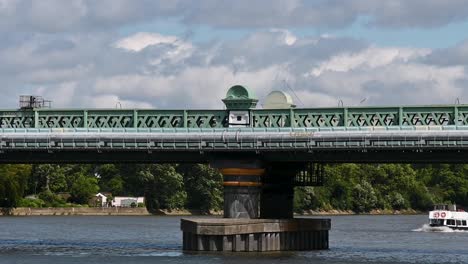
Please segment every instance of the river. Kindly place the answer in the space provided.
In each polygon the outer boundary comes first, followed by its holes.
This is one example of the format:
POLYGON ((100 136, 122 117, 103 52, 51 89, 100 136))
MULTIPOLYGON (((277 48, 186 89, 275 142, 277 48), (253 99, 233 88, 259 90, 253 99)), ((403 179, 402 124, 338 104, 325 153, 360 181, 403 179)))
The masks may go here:
POLYGON ((180 217, 142 216, 129 217, 119 216, 104 216, 94 217, 86 216, 0 217, 0 263, 74 263, 79 264, 98 263, 102 264, 115 263, 201 263, 205 264, 218 263, 316 263, 320 264, 353 263, 468 263, 468 232, 430 232, 423 226, 427 219, 424 215, 408 216, 400 215, 390 216, 332 216, 332 229, 330 233, 330 249, 321 251, 273 253, 187 253, 181 251, 181 233, 179 229, 180 217))

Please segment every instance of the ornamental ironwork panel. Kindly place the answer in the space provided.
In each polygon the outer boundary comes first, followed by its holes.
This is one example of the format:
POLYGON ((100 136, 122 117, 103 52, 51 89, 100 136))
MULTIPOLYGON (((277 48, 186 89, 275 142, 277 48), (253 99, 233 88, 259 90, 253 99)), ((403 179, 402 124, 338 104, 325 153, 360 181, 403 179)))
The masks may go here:
POLYGON ((39 128, 77 128, 84 127, 84 118, 83 111, 73 112, 69 112, 65 111, 61 112, 43 111, 38 111, 38 124, 39 128))
POLYGON ((294 109, 294 123, 296 127, 336 127, 344 125, 344 113, 343 109, 294 109))
POLYGON ((90 128, 128 128, 133 127, 133 111, 117 110, 111 111, 107 111, 94 110, 88 111, 87 122, 87 126, 90 128))
POLYGON ((446 108, 448 109, 434 107, 429 109, 421 108, 415 108, 405 109, 402 113, 402 125, 412 126, 425 125, 454 125, 454 108, 446 108))
POLYGON ((399 126, 399 108, 393 109, 358 109, 349 109, 347 117, 347 126, 355 127, 374 126, 399 126))
POLYGON ((458 109, 457 124, 462 125, 468 125, 468 107, 459 107, 458 109))
POLYGON ((287 110, 281 109, 279 110, 257 110, 252 112, 253 124, 254 127, 291 127, 290 117, 290 113, 289 109, 287 110))
POLYGON ((34 127, 34 116, 33 112, 10 111, 8 112, 0 112, 0 128, 30 128, 34 127))
POLYGON ((184 126, 183 117, 184 119, 184 112, 179 110, 166 110, 168 111, 160 110, 138 110, 137 125, 138 128, 176 128, 184 126))
POLYGON ((227 111, 218 111, 214 110, 212 111, 201 110, 197 111, 187 111, 187 128, 222 128, 228 126, 228 116, 227 111))

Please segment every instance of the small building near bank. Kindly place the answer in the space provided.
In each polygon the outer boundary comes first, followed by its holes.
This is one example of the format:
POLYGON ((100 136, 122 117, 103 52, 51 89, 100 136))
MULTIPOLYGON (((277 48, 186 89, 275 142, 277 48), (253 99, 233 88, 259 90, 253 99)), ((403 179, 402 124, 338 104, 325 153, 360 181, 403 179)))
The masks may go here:
POLYGON ((144 197, 121 197, 117 196, 113 198, 112 203, 112 207, 138 207, 138 204, 143 204, 144 202, 144 197))
POLYGON ((104 193, 98 193, 91 198, 88 203, 90 206, 99 207, 109 207, 111 206, 111 202, 112 194, 103 192, 104 193))

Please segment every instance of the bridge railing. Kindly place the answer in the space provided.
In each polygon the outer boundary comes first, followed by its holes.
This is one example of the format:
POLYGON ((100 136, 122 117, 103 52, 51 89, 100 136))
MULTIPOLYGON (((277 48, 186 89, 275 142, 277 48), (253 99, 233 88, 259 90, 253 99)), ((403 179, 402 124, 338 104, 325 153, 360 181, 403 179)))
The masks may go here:
MULTIPOLYGON (((386 127, 409 126, 435 126, 468 125, 468 105, 448 105, 446 106, 420 106, 398 107, 358 107, 324 108, 272 109, 250 109, 251 121, 250 126, 256 128, 279 127, 301 127, 305 128, 318 127, 386 127)), ((32 110, 0 110, 0 128, 223 128, 228 127, 229 110, 147 110, 125 109, 36 109, 32 110)))

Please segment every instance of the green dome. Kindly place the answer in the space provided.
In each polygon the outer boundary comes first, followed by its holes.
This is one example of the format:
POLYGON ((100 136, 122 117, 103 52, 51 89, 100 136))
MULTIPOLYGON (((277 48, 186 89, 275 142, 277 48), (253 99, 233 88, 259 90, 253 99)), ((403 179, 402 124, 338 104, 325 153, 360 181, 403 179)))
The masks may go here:
POLYGON ((239 85, 234 85, 236 86, 232 86, 228 91, 226 95, 226 99, 254 99, 255 96, 251 90, 246 87, 239 85))
POLYGON ((228 109, 234 109, 243 110, 248 109, 255 108, 258 101, 255 97, 252 91, 245 87, 240 85, 236 85, 231 87, 228 91, 226 95, 226 98, 222 100, 225 104, 228 109))

